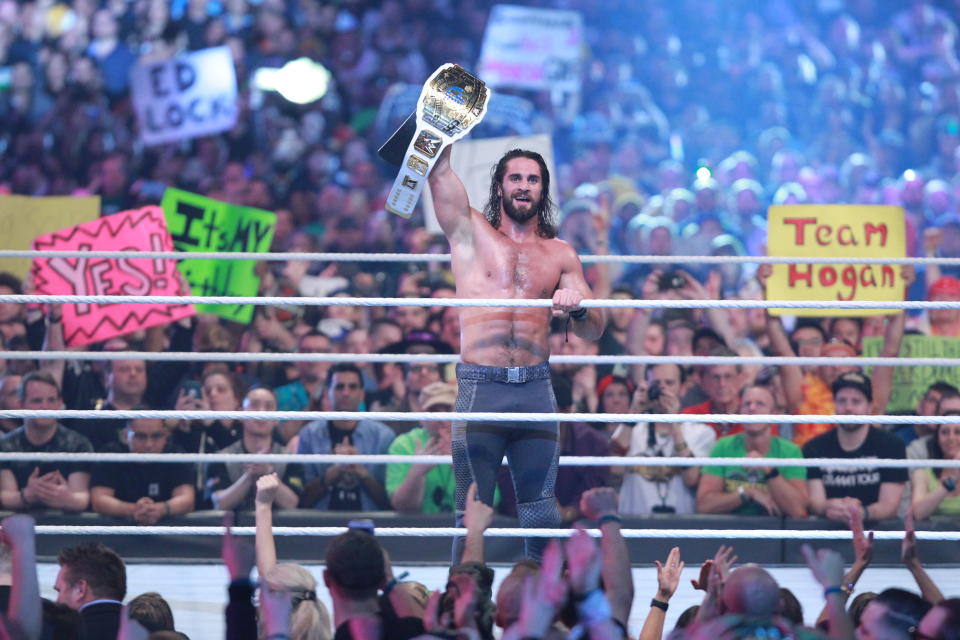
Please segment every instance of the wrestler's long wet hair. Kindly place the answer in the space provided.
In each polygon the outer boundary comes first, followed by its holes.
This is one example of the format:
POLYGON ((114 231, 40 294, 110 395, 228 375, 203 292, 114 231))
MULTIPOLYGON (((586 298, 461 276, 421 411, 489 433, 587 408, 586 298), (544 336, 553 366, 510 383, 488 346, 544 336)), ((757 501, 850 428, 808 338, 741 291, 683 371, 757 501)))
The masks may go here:
POLYGON ((529 150, 515 149, 508 152, 500 159, 493 172, 490 189, 490 197, 484 208, 484 214, 487 220, 494 228, 499 229, 501 222, 502 181, 506 171, 506 166, 509 161, 516 158, 527 158, 535 161, 539 165, 541 176, 542 194, 536 210, 537 216, 537 234, 544 238, 554 238, 557 234, 557 225, 555 221, 555 205, 550 196, 550 174, 543 157, 538 153, 529 150))

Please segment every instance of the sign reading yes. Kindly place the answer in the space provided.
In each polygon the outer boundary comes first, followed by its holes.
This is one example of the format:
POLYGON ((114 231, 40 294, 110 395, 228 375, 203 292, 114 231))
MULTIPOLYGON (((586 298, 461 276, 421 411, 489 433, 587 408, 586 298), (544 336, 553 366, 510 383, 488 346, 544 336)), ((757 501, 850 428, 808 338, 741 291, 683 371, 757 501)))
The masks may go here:
MULTIPOLYGON (((768 251, 770 256, 786 257, 903 258, 906 254, 904 213, 900 207, 859 205, 781 205, 770 207, 768 217, 768 251)), ((767 300, 822 301, 904 301, 904 287, 899 268, 889 265, 775 264, 767 288, 767 300)), ((771 309, 773 315, 845 316, 885 315, 896 311, 880 309, 771 309)))
MULTIPOLYGON (((274 213, 250 207, 232 205, 199 195, 175 189, 167 189, 161 202, 175 249, 186 252, 269 252, 277 218, 274 213)), ((188 258, 180 261, 179 268, 194 294, 200 296, 256 296, 259 288, 259 278, 255 272, 256 261, 252 260, 213 260, 188 258)), ((253 305, 195 305, 198 313, 209 313, 237 322, 246 324, 252 320, 253 305)))
MULTIPOLYGON (((85 251, 109 250, 130 252, 129 258, 98 258, 76 257, 34 258, 31 271, 36 294, 174 296, 182 294, 176 260, 137 258, 137 251, 172 251, 173 247, 160 207, 152 206, 137 210, 126 211, 37 237, 32 245, 35 250, 85 251)), ((81 346, 194 315, 191 305, 129 303, 111 304, 71 303, 63 305, 64 338, 68 346, 81 346)))
POLYGON ((226 131, 234 126, 237 114, 237 85, 232 57, 228 47, 218 47, 190 53, 160 63, 137 65, 132 74, 132 94, 142 139, 146 145, 161 144, 226 131))

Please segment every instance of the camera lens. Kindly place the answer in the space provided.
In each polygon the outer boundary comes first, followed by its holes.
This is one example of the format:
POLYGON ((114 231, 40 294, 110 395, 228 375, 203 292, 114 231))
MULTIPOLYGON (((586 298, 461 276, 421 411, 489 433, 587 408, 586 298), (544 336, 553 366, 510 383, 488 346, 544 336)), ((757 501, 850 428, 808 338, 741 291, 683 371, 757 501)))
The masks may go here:
POLYGON ((662 390, 660 385, 658 382, 654 382, 649 388, 647 393, 648 401, 653 402, 659 399, 662 394, 662 390))

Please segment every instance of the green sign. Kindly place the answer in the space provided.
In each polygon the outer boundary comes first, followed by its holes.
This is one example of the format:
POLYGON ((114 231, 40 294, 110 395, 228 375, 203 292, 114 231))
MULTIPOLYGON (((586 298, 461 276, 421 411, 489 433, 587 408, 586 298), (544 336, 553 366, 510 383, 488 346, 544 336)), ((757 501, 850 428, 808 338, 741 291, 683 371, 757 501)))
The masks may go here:
MULTIPOLYGON (((894 368, 893 386, 886 412, 915 412, 920 399, 930 385, 941 380, 960 388, 960 367, 939 366, 898 366, 894 368)), ((917 335, 904 336, 899 356, 915 358, 960 358, 960 338, 932 337, 917 335)), ((882 344, 882 337, 863 339, 863 355, 867 357, 878 357, 882 344)), ((867 371, 872 374, 872 366, 867 371)))
MULTIPOLYGON (((196 194, 170 188, 165 191, 162 203, 168 229, 177 250, 187 252, 265 252, 270 250, 276 222, 276 214, 264 210, 229 204, 196 194)), ((191 288, 193 295, 204 296, 257 296, 259 287, 259 277, 255 274, 256 260, 185 259, 180 261, 179 268, 191 288)), ((245 325, 252 321, 253 305, 195 305, 196 312, 213 314, 245 325)))

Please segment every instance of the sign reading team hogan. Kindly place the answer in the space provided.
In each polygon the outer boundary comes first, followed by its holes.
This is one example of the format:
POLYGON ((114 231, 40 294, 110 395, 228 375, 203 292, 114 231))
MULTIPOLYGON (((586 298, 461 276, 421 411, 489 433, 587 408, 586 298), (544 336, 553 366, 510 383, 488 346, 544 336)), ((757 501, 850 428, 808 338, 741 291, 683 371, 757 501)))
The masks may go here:
MULTIPOLYGON (((906 253, 904 213, 900 207, 863 205, 780 205, 770 207, 768 215, 768 255, 780 257, 904 258, 906 253)), ((904 285, 898 266, 884 265, 791 264, 775 264, 767 288, 767 299, 799 301, 904 301, 904 285)), ((773 315, 828 316, 861 316, 890 314, 895 310, 873 309, 770 309, 773 315)))

